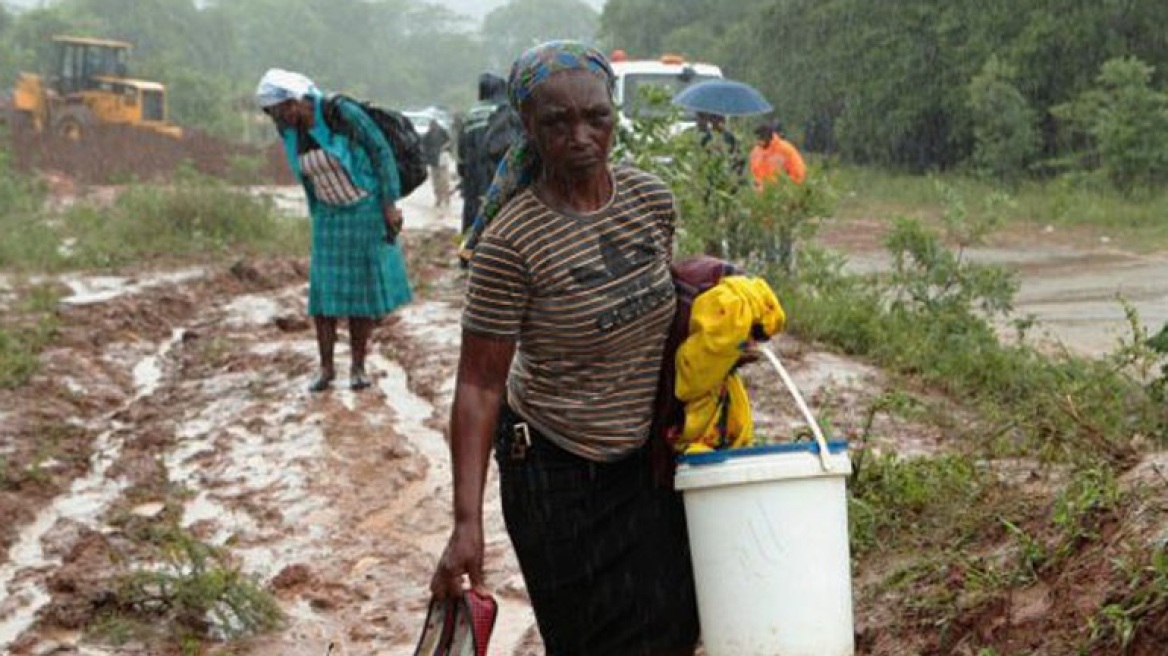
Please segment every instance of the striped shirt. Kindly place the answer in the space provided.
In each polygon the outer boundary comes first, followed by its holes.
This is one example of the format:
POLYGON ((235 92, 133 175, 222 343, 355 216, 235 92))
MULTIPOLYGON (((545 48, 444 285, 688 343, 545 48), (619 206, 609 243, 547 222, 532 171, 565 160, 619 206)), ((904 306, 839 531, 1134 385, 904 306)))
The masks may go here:
POLYGON ((349 205, 365 198, 369 194, 355 185, 341 163, 332 155, 321 148, 312 148, 299 155, 301 172, 310 182, 317 199, 327 204, 341 206, 349 205))
POLYGON ((462 322, 467 332, 519 341, 508 379, 508 401, 515 410, 558 446, 594 461, 612 461, 636 450, 647 439, 665 339, 676 306, 669 270, 676 213, 672 194, 658 178, 629 167, 613 171, 614 193, 607 206, 588 214, 564 214, 546 207, 529 188, 511 200, 489 226, 475 250, 462 322))

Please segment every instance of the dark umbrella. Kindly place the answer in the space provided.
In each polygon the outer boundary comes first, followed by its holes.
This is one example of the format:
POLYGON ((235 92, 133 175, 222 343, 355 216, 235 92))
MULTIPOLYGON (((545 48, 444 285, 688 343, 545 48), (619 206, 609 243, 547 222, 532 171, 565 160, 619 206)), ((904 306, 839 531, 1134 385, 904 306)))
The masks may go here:
POLYGON ((702 81, 686 87, 673 98, 673 104, 692 111, 727 116, 745 116, 768 113, 772 110, 772 105, 754 88, 744 83, 728 79, 719 78, 702 81))

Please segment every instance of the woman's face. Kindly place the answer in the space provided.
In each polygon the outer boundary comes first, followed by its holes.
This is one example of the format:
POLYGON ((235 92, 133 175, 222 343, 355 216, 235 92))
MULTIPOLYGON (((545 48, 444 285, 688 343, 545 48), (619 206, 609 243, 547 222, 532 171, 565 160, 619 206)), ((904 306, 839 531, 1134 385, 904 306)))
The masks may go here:
POLYGON ((313 107, 310 101, 304 100, 288 100, 266 108, 263 110, 273 120, 280 129, 289 128, 308 128, 312 126, 313 107))
POLYGON ((615 122, 615 112, 608 89, 604 81, 593 74, 579 69, 554 73, 536 89, 530 101, 523 106, 522 116, 526 132, 535 145, 546 167, 554 171, 574 176, 591 174, 605 169, 611 149, 615 122))

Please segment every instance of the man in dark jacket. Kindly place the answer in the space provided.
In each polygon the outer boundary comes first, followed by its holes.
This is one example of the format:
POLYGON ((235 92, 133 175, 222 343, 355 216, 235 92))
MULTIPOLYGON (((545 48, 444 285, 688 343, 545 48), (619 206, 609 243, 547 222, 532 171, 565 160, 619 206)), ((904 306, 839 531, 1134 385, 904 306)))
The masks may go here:
POLYGON ((450 135, 436 119, 431 119, 427 132, 421 139, 421 144, 424 158, 429 169, 429 177, 432 183, 435 197, 435 206, 440 208, 449 204, 449 181, 446 168, 443 164, 441 157, 442 153, 448 146, 450 142, 450 135))
POLYGON ((479 79, 479 101, 468 110, 458 137, 458 172, 460 180, 460 188, 463 199, 462 232, 467 232, 481 208, 481 203, 492 178, 496 161, 490 157, 487 135, 491 116, 500 105, 507 105, 506 82, 502 77, 484 72, 479 79))

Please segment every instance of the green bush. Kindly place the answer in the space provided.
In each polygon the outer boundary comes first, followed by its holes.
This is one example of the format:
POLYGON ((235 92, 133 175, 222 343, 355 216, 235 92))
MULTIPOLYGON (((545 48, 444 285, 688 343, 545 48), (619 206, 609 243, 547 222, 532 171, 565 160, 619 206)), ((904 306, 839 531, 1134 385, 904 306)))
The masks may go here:
POLYGON ((168 637, 179 639, 221 636, 236 638, 277 628, 283 623, 283 614, 274 598, 229 561, 227 553, 197 540, 182 530, 172 527, 156 529, 154 536, 162 566, 137 571, 122 577, 105 613, 162 625, 168 637))
POLYGON ((45 189, 31 178, 14 170, 11 164, 11 154, 7 147, 7 135, 0 131, 0 229, 5 237, 0 240, 0 269, 21 269, 25 263, 51 263, 59 258, 59 241, 45 215, 44 209, 46 197, 45 189))
MULTIPOLYGON (((806 259, 800 271, 799 284, 781 288, 792 332, 875 362, 889 371, 921 382, 976 409, 981 420, 970 431, 980 439, 978 445, 992 455, 1036 455, 1057 462, 1093 462, 1102 457, 1116 464, 1131 460, 1133 441, 1143 436, 1164 436, 1168 425, 1155 384, 1142 374, 1139 359, 1163 357, 1153 352, 1121 349, 1113 357, 1099 360, 1076 357, 1069 353, 1044 353, 1027 342, 1023 327, 1016 342, 1003 343, 996 328, 1008 315, 1017 283, 1000 268, 974 265, 917 221, 900 220, 886 240, 895 261, 890 274, 858 278, 845 272, 842 260, 821 254, 806 259)), ((955 224, 951 235, 976 234, 955 224)))
POLYGON ((645 103, 657 110, 647 117, 637 119, 632 130, 621 130, 616 156, 661 177, 674 193, 678 214, 678 249, 681 254, 703 253, 734 260, 761 270, 773 269, 785 276, 794 271, 798 245, 814 237, 821 221, 833 213, 835 196, 831 177, 821 168, 811 167, 803 185, 794 184, 783 178, 782 182, 767 186, 763 193, 756 193, 741 169, 749 153, 750 141, 738 136, 739 152, 732 153, 723 148, 702 147, 696 129, 680 134, 672 133, 680 115, 677 109, 668 104, 668 97, 649 91, 645 103))

